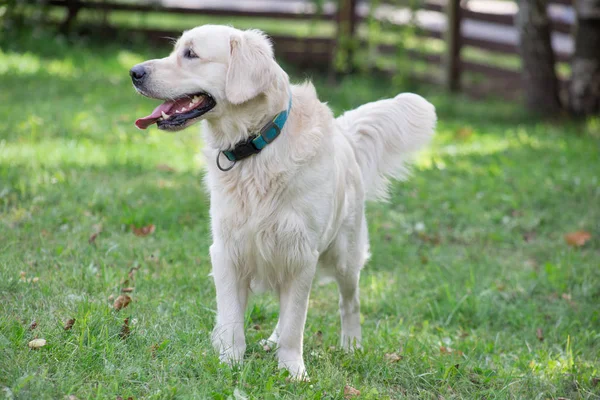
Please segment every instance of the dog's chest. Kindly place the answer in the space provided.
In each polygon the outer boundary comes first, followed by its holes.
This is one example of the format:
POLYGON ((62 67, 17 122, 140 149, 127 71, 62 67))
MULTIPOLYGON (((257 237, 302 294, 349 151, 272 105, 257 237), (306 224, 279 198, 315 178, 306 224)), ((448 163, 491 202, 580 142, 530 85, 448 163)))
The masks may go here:
POLYGON ((308 263, 308 260, 315 257, 315 247, 313 230, 300 209, 303 202, 301 198, 281 191, 271 190, 268 195, 261 196, 238 188, 238 193, 214 193, 211 204, 211 212, 213 220, 213 232, 215 239, 221 241, 231 260, 240 274, 251 278, 254 287, 267 288, 275 287, 308 263))

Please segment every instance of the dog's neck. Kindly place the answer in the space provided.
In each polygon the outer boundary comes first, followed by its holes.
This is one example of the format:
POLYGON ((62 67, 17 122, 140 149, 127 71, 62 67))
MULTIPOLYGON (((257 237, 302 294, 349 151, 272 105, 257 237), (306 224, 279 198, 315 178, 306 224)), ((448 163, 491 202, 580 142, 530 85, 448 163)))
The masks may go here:
POLYGON ((279 113, 288 108, 289 98, 291 94, 289 91, 289 82, 284 85, 280 84, 273 84, 271 88, 266 92, 240 105, 226 105, 227 109, 223 111, 221 116, 217 118, 206 119, 209 128, 205 138, 206 145, 218 150, 227 150, 232 148, 239 142, 245 140, 259 132, 263 127, 279 113))

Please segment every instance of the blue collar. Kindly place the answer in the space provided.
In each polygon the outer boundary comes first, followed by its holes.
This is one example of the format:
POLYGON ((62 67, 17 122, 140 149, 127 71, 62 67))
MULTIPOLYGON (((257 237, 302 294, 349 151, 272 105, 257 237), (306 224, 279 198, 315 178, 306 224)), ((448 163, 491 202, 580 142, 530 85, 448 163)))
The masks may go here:
POLYGON ((220 170, 227 171, 231 169, 236 163, 236 162, 252 155, 260 153, 266 146, 279 136, 290 113, 292 104, 292 96, 290 92, 288 108, 286 110, 282 111, 278 114, 262 128, 258 134, 245 140, 238 142, 232 149, 221 151, 217 154, 217 165, 220 170), (219 157, 221 153, 232 163, 229 167, 225 168, 222 167, 219 162, 219 157))

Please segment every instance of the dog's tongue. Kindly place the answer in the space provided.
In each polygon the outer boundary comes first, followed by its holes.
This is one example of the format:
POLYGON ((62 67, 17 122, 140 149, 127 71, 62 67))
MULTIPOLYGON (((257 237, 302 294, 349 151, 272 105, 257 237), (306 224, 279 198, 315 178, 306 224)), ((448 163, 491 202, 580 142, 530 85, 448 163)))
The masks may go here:
POLYGON ((161 117, 163 112, 169 114, 170 110, 181 108, 186 106, 190 102, 190 98, 182 98, 175 101, 166 101, 154 109, 154 111, 149 115, 145 117, 136 120, 135 125, 140 129, 145 129, 156 122, 161 117))

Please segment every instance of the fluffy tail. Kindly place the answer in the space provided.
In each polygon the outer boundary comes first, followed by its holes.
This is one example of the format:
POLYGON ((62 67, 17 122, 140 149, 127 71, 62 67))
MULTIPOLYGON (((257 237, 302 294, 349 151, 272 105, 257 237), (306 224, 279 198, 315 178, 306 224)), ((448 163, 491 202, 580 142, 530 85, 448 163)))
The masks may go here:
POLYGON ((434 133, 436 121, 435 107, 418 94, 404 93, 392 98, 369 103, 347 112, 336 119, 336 124, 344 133, 353 145, 358 163, 361 169, 367 195, 369 200, 388 199, 387 189, 390 177, 401 180, 408 178, 410 162, 414 153, 421 149, 428 144, 434 133))

